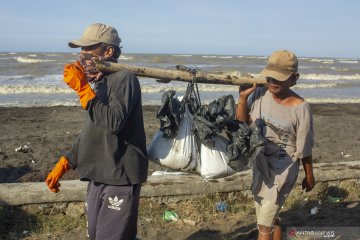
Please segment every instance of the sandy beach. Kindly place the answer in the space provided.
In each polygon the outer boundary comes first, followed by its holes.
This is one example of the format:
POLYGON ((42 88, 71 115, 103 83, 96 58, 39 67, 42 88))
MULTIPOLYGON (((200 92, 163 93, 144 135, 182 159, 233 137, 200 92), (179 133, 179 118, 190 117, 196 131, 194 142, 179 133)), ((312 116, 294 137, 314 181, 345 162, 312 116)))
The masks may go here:
MULTIPOLYGON (((47 174, 52 168, 60 156, 68 150, 80 132, 86 112, 79 107, 61 107, 10 108, 0 108, 0 175, 0 183, 9 182, 43 181, 47 174), (25 145, 30 149, 23 151, 15 151, 15 149, 25 145)), ((334 162, 359 160, 360 152, 360 104, 312 104, 311 107, 314 117, 315 145, 313 151, 314 162, 334 162)), ((151 143, 152 138, 159 127, 159 121, 156 117, 157 106, 143 106, 147 143, 151 143)), ((149 174, 163 167, 150 162, 149 174)), ((77 179, 76 171, 65 174, 64 179, 77 179)))

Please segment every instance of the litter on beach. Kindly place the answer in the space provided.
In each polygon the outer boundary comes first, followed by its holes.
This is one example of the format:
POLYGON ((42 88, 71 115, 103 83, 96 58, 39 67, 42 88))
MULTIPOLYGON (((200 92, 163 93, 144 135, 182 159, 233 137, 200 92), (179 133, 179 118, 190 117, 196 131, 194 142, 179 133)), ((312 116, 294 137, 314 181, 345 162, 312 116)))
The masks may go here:
POLYGON ((183 172, 179 172, 163 171, 156 171, 152 173, 152 176, 157 176, 172 175, 186 175, 190 173, 183 172))
POLYGON ((350 154, 346 154, 343 152, 341 152, 341 156, 344 158, 347 158, 352 156, 350 154))
POLYGON ((32 151, 30 147, 27 145, 23 145, 17 148, 15 148, 15 152, 18 152, 27 153, 32 151))
POLYGON ((310 210, 311 215, 314 215, 318 213, 319 212, 319 208, 317 207, 315 207, 310 210))

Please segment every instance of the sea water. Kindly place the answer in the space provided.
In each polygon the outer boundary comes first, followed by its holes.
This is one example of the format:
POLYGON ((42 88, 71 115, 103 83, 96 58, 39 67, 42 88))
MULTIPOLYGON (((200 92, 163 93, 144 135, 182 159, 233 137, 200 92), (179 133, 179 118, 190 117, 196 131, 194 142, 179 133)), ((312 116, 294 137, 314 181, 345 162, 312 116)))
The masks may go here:
MULTIPOLYGON (((77 53, 36 53, 2 52, 0 56, 0 106, 30 107, 35 106, 54 106, 61 105, 68 106, 79 105, 78 96, 63 81, 63 65, 77 60, 77 53)), ((300 78, 297 85, 292 88, 309 103, 360 103, 360 59, 344 58, 299 57, 299 68, 300 78)), ((131 65, 164 69, 175 70, 177 65, 183 65, 203 71, 210 72, 247 73, 256 77, 266 65, 268 56, 217 55, 167 54, 127 54, 120 55, 119 62, 131 65)), ((154 79, 146 78, 139 78, 141 84, 143 105, 160 105, 162 94, 168 90, 175 90, 178 96, 185 94, 187 83, 183 82, 158 83, 154 79)), ((200 98, 203 103, 208 103, 224 95, 232 94, 236 100, 238 96, 238 86, 211 84, 199 84, 200 98)))

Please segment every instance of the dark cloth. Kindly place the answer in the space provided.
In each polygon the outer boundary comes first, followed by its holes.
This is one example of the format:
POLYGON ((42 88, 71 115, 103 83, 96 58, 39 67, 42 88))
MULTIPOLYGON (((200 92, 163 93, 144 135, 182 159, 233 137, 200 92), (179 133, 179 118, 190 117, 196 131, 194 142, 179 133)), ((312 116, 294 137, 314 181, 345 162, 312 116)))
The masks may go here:
POLYGON ((72 168, 76 168, 81 180, 93 181, 113 185, 120 185, 139 184, 145 182, 147 178, 148 164, 146 146, 146 141, 142 111, 141 91, 139 82, 137 78, 134 74, 127 71, 121 71, 106 76, 99 81, 95 82, 95 87, 96 97, 88 103, 88 115, 83 128, 79 137, 73 146, 70 152, 66 154, 72 168))
POLYGON ((88 219, 88 234, 90 240, 121 240, 136 239, 138 211, 141 185, 117 186, 107 185, 90 181, 88 185, 87 195, 85 202, 85 209, 88 219))
POLYGON ((235 103, 232 95, 226 95, 210 103, 208 107, 202 106, 199 108, 194 117, 193 131, 201 143, 210 148, 214 148, 215 144, 213 137, 220 135, 224 130, 228 138, 228 140, 226 151, 226 155, 229 160, 229 166, 233 168, 236 171, 241 171, 251 167, 254 160, 263 147, 264 143, 256 128, 251 128, 246 124, 235 119, 235 103))
POLYGON ((162 97, 162 103, 157 112, 157 118, 160 119, 160 131, 164 132, 163 137, 173 138, 177 136, 179 130, 180 122, 181 106, 180 101, 176 98, 173 96, 177 93, 176 92, 172 90, 168 90, 170 91, 165 92, 162 97))
POLYGON ((228 125, 235 121, 235 105, 234 100, 232 95, 225 95, 214 101, 209 104, 208 107, 202 106, 198 109, 194 117, 193 132, 202 143, 209 147, 214 147, 215 143, 212 137, 216 136, 228 125))

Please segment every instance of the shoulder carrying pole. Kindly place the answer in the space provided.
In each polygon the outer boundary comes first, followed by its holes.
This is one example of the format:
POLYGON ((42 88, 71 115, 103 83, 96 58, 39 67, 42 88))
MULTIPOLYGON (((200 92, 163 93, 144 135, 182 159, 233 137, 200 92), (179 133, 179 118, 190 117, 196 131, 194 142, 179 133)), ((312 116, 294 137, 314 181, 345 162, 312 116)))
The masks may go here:
MULTIPOLYGON (((159 79, 158 83, 159 82, 167 83, 171 81, 175 81, 192 82, 194 77, 192 72, 177 70, 169 70, 153 68, 133 66, 124 64, 108 62, 97 63, 97 69, 103 72, 107 72, 111 73, 123 70, 127 70, 132 72, 138 76, 159 79)), ((256 83, 261 85, 266 83, 266 80, 262 78, 255 78, 247 74, 246 76, 241 75, 223 74, 216 74, 198 71, 196 73, 196 79, 197 83, 220 84, 232 85, 236 85, 251 84, 256 83)))

